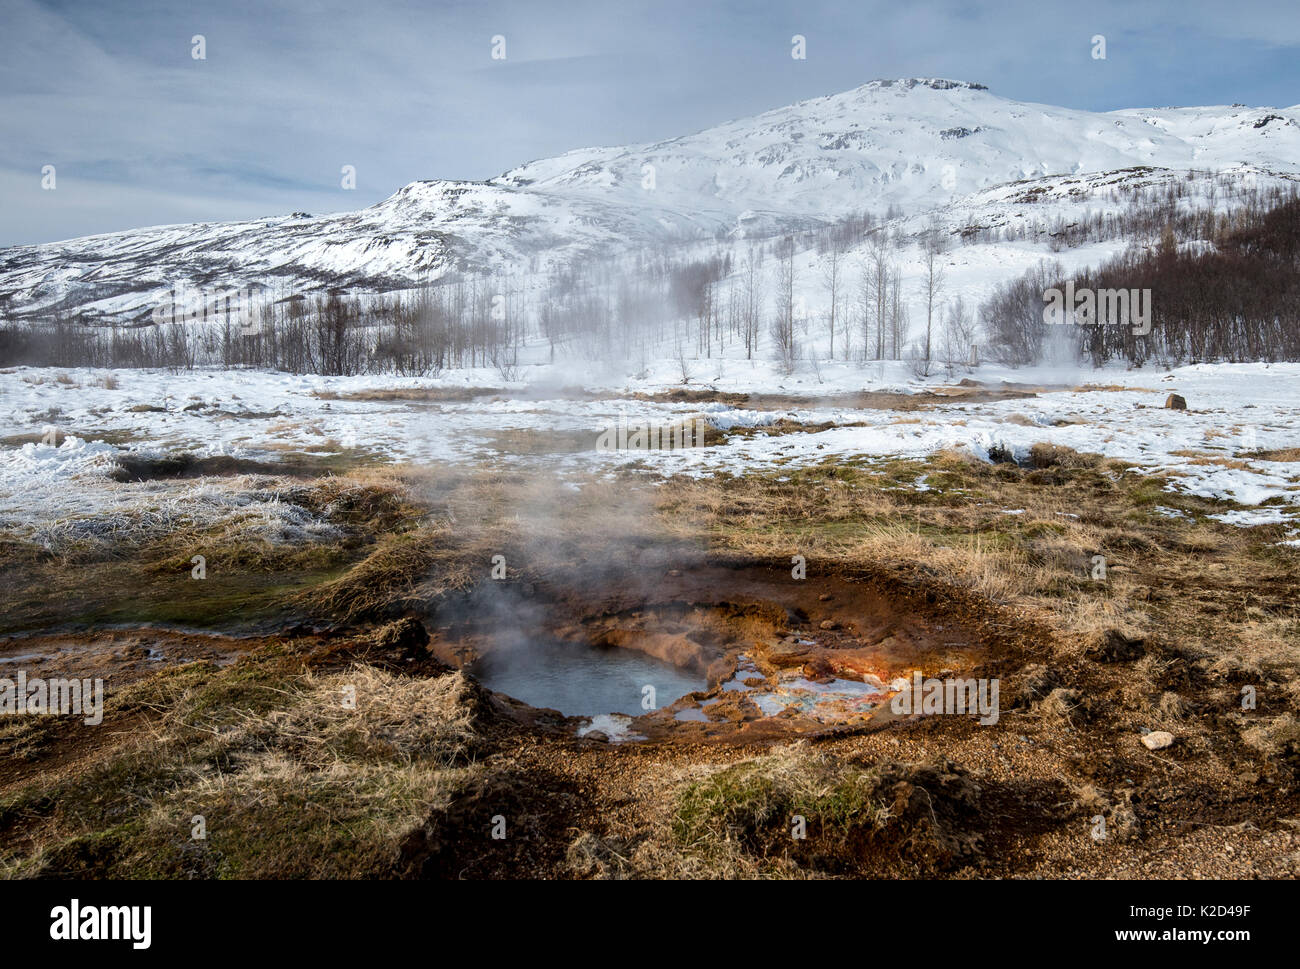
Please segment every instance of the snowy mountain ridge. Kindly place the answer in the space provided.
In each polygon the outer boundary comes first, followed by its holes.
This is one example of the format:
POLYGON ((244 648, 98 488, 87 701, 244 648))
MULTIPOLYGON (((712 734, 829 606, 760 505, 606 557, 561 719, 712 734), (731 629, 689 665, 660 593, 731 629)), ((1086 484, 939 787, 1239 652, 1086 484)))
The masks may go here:
POLYGON ((1300 108, 1227 106, 1090 112, 1004 99, 975 83, 914 78, 876 81, 839 94, 808 100, 676 138, 634 146, 581 149, 525 164, 484 182, 415 181, 367 209, 330 215, 273 217, 241 222, 162 226, 0 250, 0 313, 17 318, 59 314, 112 321, 144 318, 174 286, 214 290, 248 287, 273 293, 304 293, 335 287, 358 293, 401 289, 456 271, 542 272, 591 256, 646 246, 719 238, 745 239, 829 223, 856 212, 900 210, 912 219, 937 211, 947 222, 980 220, 984 212, 1093 204, 1115 180, 1139 176, 1148 182, 1192 172, 1234 172, 1246 177, 1300 179, 1300 108))

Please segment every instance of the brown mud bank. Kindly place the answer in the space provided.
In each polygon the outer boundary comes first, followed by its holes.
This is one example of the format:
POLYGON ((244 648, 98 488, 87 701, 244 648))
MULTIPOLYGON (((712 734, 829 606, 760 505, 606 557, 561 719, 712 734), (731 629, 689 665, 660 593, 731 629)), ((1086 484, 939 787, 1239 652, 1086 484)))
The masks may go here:
POLYGON ((261 638, 146 627, 35 633, 0 636, 0 677, 10 675, 5 672, 24 668, 30 676, 57 676, 79 678, 100 678, 116 684, 134 681, 168 667, 193 662, 210 662, 219 667, 228 665, 263 642, 261 638))

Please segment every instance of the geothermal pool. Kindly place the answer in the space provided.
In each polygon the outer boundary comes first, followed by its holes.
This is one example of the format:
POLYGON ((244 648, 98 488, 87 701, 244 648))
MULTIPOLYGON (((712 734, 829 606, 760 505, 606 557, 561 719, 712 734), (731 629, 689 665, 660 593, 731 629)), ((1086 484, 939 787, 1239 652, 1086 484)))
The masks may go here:
POLYGON ((466 667, 484 686, 539 708, 553 708, 568 716, 592 716, 614 713, 636 716, 671 703, 688 693, 706 689, 705 676, 654 658, 636 650, 595 646, 581 642, 567 642, 540 638, 504 651, 490 651, 466 667), (644 696, 652 698, 643 706, 644 696))

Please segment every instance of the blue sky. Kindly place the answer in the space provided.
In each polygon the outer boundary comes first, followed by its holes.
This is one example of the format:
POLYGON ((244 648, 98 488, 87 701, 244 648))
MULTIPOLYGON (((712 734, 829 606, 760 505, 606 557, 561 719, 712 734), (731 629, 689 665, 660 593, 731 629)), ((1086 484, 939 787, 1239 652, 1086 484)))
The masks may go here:
POLYGON ((153 224, 244 218, 301 210, 315 213, 362 208, 417 178, 488 178, 522 162, 587 145, 648 142, 885 77, 937 76, 982 82, 1005 97, 1097 110, 1143 106, 1241 103, 1280 106, 1300 104, 1300 3, 1296 0, 1143 2, 876 2, 869 0, 766 2, 583 0, 268 3, 239 0, 177 4, 112 0, 5 0, 0 7, 0 246, 41 242, 153 224), (807 37, 807 60, 789 57, 793 34, 807 37), (1092 35, 1107 37, 1107 60, 1091 59, 1092 35), (356 167, 356 190, 339 186, 343 165, 356 167), (506 60, 491 59, 493 36, 506 37, 506 60), (192 59, 191 37, 205 37, 206 60, 192 59), (41 188, 45 165, 55 165, 55 191, 41 188))

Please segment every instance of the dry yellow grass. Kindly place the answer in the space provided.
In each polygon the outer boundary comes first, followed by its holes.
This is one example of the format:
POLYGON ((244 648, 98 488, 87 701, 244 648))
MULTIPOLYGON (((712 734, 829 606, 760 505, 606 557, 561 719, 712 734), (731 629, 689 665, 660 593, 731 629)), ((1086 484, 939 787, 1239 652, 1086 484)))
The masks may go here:
POLYGON ((143 685, 134 699, 159 704, 161 715, 99 763, 78 774, 56 777, 0 804, 0 824, 16 812, 50 815, 36 840, 0 853, 0 878, 66 873, 111 844, 111 877, 372 877, 394 863, 400 840, 459 788, 471 773, 480 741, 467 693, 473 688, 459 672, 432 679, 397 677, 364 665, 323 675, 305 669, 287 674, 256 666, 245 670, 178 672, 172 682, 143 685), (207 832, 201 840, 190 836, 199 818, 207 832), (69 811, 56 807, 63 799, 76 799, 69 811))

